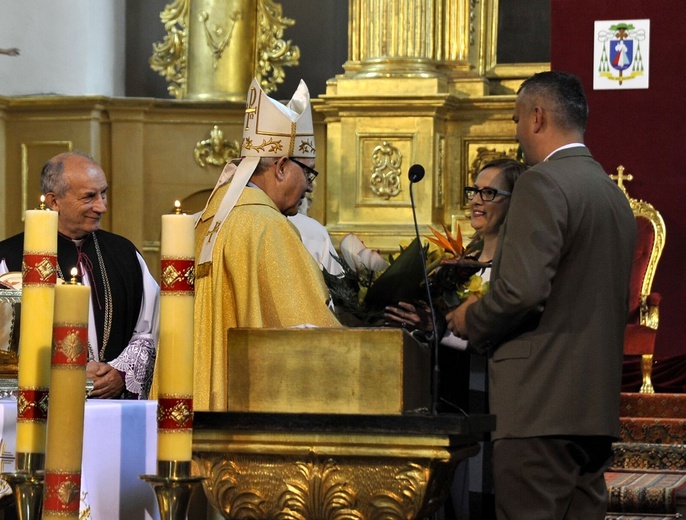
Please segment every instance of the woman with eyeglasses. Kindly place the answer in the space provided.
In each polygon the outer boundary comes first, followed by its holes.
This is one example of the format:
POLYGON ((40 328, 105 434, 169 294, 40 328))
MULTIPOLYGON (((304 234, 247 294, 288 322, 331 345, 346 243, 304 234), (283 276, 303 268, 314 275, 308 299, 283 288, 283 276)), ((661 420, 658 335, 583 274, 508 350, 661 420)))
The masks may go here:
MULTIPOLYGON (((470 223, 475 232, 470 245, 476 246, 474 258, 486 265, 479 274, 485 284, 490 278, 490 265, 497 247, 499 231, 505 219, 516 180, 526 167, 523 163, 510 159, 503 158, 490 161, 483 166, 477 175, 473 186, 465 187, 464 192, 469 207, 470 223)), ((487 361, 485 357, 465 353, 467 342, 446 331, 441 341, 439 360, 441 374, 439 392, 442 406, 449 403, 448 412, 460 407, 470 413, 487 413, 486 372, 487 361)), ((389 324, 399 324, 410 330, 415 329, 427 334, 431 334, 431 322, 427 306, 400 302, 395 306, 386 307, 385 316, 389 324)), ((495 518, 493 502, 492 486, 483 485, 469 491, 480 495, 481 504, 473 504, 472 509, 482 511, 482 519, 495 518)), ((490 481, 490 445, 486 442, 478 455, 467 460, 470 467, 481 466, 484 477, 490 481)), ((461 503, 463 494, 459 493, 454 498, 452 505, 446 505, 446 519, 468 516, 469 507, 461 503)), ((467 464, 462 464, 462 471, 458 470, 454 478, 464 486, 468 485, 467 464)), ((448 322, 451 317, 451 312, 445 317, 448 322)))
MULTIPOLYGON (((469 247, 477 246, 473 257, 482 263, 490 264, 496 249, 500 227, 504 221, 509 207, 509 201, 517 178, 526 169, 525 165, 512 159, 502 158, 487 162, 478 173, 473 186, 464 187, 465 198, 469 205, 470 223, 475 232, 469 247)), ((426 314, 425 309, 420 309, 418 314, 415 306, 406 302, 399 302, 397 307, 390 306, 386 308, 386 317, 390 324, 399 324, 410 329, 417 329, 430 334, 431 321, 426 314)), ((466 347, 466 342, 448 334, 443 338, 443 343, 463 349, 466 347)), ((485 283, 490 273, 490 267, 486 267, 481 275, 485 283)), ((450 312, 445 318, 450 318, 450 312)))

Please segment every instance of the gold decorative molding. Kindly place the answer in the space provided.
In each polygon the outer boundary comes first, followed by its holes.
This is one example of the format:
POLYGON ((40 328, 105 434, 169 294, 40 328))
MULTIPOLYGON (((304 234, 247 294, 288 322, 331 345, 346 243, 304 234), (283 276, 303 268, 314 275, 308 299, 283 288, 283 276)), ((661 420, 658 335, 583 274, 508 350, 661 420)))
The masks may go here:
POLYGON ((256 74, 262 88, 267 94, 276 90, 278 84, 283 83, 285 77, 284 66, 295 66, 299 65, 300 50, 289 41, 282 40, 284 29, 295 24, 294 20, 282 16, 282 6, 272 0, 258 0, 258 7, 260 19, 259 24, 259 32, 257 40, 257 51, 256 74))
POLYGON ((445 136, 439 135, 437 138, 436 165, 436 174, 435 207, 444 207, 444 164, 446 159, 445 154, 445 136))
POLYGON ((371 158, 373 171, 369 183, 372 192, 379 197, 387 200, 400 194, 401 190, 401 181, 402 153, 393 145, 385 141, 380 145, 376 146, 373 151, 371 158))
POLYGON ((187 27, 191 0, 176 0, 168 4, 160 15, 161 20, 167 33, 163 41, 153 44, 153 54, 149 60, 152 70, 163 76, 169 83, 168 90, 171 95, 178 99, 185 97, 187 81, 187 60, 186 53, 188 32, 187 27))
POLYGON ((428 517, 447 497, 457 462, 478 453, 478 445, 464 443, 460 446, 452 445, 445 436, 386 435, 319 433, 286 433, 257 431, 221 432, 204 429, 194 431, 194 462, 197 473, 204 478, 204 489, 209 502, 226 519, 291 520, 326 520, 338 518, 357 520, 419 519, 428 517))
POLYGON ((225 139, 222 131, 216 124, 210 132, 210 138, 199 141, 194 148, 194 157, 197 164, 204 168, 209 164, 222 167, 232 159, 239 157, 240 153, 240 143, 237 141, 230 141, 225 139))

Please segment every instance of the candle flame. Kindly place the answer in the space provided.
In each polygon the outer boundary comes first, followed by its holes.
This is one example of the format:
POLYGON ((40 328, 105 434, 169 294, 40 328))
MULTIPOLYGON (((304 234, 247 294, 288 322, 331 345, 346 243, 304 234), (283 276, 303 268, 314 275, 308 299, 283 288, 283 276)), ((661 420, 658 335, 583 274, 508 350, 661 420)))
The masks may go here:
POLYGON ((181 214, 181 204, 179 200, 175 200, 174 207, 175 205, 175 213, 177 214, 181 214))
POLYGON ((42 195, 40 197, 40 208, 41 210, 45 210, 46 209, 45 202, 45 197, 46 196, 42 195))
POLYGON ((70 283, 75 285, 75 284, 79 283, 77 281, 78 269, 75 267, 73 267, 70 272, 71 276, 71 278, 70 283))

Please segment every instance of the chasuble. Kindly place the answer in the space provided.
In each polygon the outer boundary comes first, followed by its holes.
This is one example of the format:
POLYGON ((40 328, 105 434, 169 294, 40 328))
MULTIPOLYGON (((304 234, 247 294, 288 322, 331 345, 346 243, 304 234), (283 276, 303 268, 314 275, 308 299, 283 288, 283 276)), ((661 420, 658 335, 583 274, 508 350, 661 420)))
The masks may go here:
MULTIPOLYGON (((231 327, 285 328, 303 325, 322 327, 339 327, 339 323, 327 305, 329 294, 319 267, 304 246, 296 229, 261 189, 254 187, 246 187, 218 233, 210 265, 205 264, 197 267, 195 288, 194 405, 195 410, 230 410, 230 398, 227 394, 227 352, 230 347, 231 327)), ((209 233, 210 225, 229 184, 225 184, 214 193, 196 229, 196 259, 209 233)))

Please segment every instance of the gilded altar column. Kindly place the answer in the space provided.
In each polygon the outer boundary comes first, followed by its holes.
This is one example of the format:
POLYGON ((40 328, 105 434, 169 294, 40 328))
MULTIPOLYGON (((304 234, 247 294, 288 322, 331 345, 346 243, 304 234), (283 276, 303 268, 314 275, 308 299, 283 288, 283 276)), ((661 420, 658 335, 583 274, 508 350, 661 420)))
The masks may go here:
POLYGON ((299 48, 282 39, 284 30, 296 22, 283 16, 281 5, 273 0, 174 0, 165 7, 160 17, 167 31, 164 41, 153 44, 153 55, 150 59, 151 68, 167 79, 169 92, 176 98, 195 100, 219 100, 243 102, 252 78, 257 77, 266 93, 273 92, 285 76, 284 67, 297 65, 299 60, 299 48))
POLYGON ((446 92, 459 96, 485 95, 488 84, 481 75, 484 69, 483 49, 487 39, 491 37, 490 23, 495 6, 493 0, 349 0, 349 54, 345 69, 357 80, 390 78, 423 79, 439 78, 438 81, 413 82, 414 87, 421 84, 424 90, 433 88, 438 92, 446 92))
POLYGON ((453 195, 460 191, 461 152, 453 121, 459 118, 461 100, 485 97, 488 93, 488 80, 483 76, 484 62, 482 39, 493 33, 485 29, 492 19, 494 0, 349 0, 348 59, 344 66, 344 73, 329 81, 322 105, 312 105, 325 116, 327 125, 327 202, 326 225, 333 238, 338 240, 350 230, 362 236, 368 246, 386 250, 397 250, 399 237, 409 239, 414 235, 413 221, 407 173, 413 163, 423 164, 427 176, 414 187, 418 221, 423 224, 437 225, 444 220, 449 226, 451 209, 462 202, 453 195))

